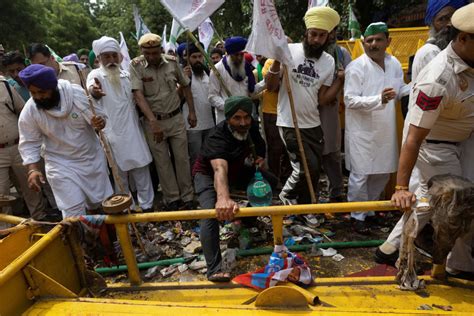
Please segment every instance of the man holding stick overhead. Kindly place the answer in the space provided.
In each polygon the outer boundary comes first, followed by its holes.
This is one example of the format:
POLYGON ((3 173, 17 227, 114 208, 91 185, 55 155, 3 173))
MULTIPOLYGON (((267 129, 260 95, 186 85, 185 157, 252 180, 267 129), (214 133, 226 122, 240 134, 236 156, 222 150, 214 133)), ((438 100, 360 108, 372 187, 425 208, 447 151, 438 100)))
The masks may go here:
POLYGON ((344 83, 344 73, 341 69, 335 73, 335 63, 333 58, 328 54, 324 50, 328 42, 328 34, 340 22, 340 17, 336 11, 328 7, 316 7, 308 10, 305 15, 306 32, 302 43, 289 44, 291 55, 295 65, 288 70, 289 83, 280 85, 280 61, 275 61, 266 77, 268 90, 273 91, 279 90, 278 112, 277 125, 289 155, 293 171, 284 186, 280 195, 281 200, 286 204, 304 204, 317 202, 314 191, 317 187, 320 173, 324 140, 318 108, 319 104, 324 105, 331 104, 344 83), (301 142, 297 139, 301 133, 301 142), (305 166, 305 159, 307 163, 307 173, 305 166))

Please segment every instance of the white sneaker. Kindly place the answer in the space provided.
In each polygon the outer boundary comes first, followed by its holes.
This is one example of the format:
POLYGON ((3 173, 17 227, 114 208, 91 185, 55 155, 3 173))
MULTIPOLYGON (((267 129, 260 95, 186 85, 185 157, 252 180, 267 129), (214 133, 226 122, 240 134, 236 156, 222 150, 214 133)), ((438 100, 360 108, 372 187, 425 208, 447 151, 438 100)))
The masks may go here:
POLYGON ((296 199, 291 199, 287 198, 285 194, 282 192, 280 192, 279 197, 283 204, 286 205, 296 205, 297 203, 296 199))

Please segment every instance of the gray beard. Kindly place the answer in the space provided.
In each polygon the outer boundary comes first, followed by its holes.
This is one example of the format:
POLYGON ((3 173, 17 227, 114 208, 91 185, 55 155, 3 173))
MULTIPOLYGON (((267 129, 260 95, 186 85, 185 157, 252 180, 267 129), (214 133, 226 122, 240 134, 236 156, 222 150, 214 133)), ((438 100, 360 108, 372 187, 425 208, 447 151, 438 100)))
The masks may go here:
POLYGON ((245 61, 242 62, 239 66, 235 66, 232 60, 229 57, 229 61, 228 64, 231 71, 233 77, 241 76, 239 77, 244 78, 246 77, 245 66, 245 61))
POLYGON ((101 67, 105 72, 107 75, 107 80, 109 81, 115 92, 120 94, 122 91, 121 81, 120 74, 120 69, 117 65, 117 67, 107 67, 102 65, 101 67))
POLYGON ((246 140, 248 136, 248 132, 247 132, 244 134, 242 134, 236 131, 232 131, 232 133, 233 137, 239 141, 244 141, 246 140))
POLYGON ((429 42, 437 46, 442 50, 446 48, 450 42, 451 40, 451 36, 449 27, 446 27, 437 32, 435 30, 432 26, 429 31, 429 42))

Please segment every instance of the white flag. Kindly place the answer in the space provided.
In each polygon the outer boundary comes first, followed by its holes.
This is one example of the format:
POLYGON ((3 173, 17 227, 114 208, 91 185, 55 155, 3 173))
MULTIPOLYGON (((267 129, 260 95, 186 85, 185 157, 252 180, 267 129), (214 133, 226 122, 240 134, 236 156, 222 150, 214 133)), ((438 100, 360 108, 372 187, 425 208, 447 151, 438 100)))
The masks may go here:
POLYGON ((254 0, 253 13, 253 21, 252 30, 245 50, 249 52, 269 58, 277 60, 286 65, 291 67, 294 65, 288 45, 287 40, 281 25, 273 0, 268 0, 264 1, 258 0, 254 0))
POLYGON ((313 8, 311 7, 328 6, 328 4, 329 0, 308 0, 308 9, 313 8))
POLYGON ((122 69, 129 71, 129 67, 131 59, 129 55, 129 51, 125 40, 122 32, 120 32, 120 50, 123 57, 121 64, 122 69))
POLYGON ((136 5, 133 5, 133 12, 136 29, 136 39, 139 40, 141 36, 147 33, 150 33, 150 31, 146 25, 145 24, 142 18, 139 13, 139 11, 136 5))
POLYGON ((206 52, 210 44, 214 34, 214 31, 212 22, 209 17, 198 27, 199 39, 199 40, 203 45, 203 47, 206 52))
POLYGON ((165 25, 164 28, 162 35, 162 47, 165 51, 165 53, 167 52, 166 47, 167 49, 167 38, 166 40, 167 32, 167 25, 165 25))
POLYGON ((185 31, 185 29, 181 27, 175 19, 173 19, 172 24, 169 41, 169 46, 174 50, 176 50, 178 45, 177 44, 177 40, 181 34, 185 31))
POLYGON ((186 1, 180 0, 159 0, 163 5, 173 17, 179 19, 183 25, 187 28, 192 32, 211 15, 224 3, 224 0, 190 0, 186 1))

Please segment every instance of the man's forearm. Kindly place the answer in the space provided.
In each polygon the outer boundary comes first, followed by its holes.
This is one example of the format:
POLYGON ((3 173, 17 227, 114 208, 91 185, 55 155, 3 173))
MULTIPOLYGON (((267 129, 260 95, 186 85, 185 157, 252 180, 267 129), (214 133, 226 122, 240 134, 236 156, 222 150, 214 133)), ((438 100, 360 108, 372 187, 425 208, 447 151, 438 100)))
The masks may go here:
POLYGON ((148 121, 152 121, 156 118, 151 109, 142 92, 140 91, 135 91, 134 94, 136 102, 138 106, 148 121))
POLYGON ((267 90, 275 92, 278 91, 280 83, 280 74, 279 76, 280 70, 280 63, 277 61, 275 61, 270 68, 265 78, 267 90))
POLYGON ((36 162, 36 163, 27 164, 26 167, 28 171, 28 175, 30 172, 31 171, 37 171, 41 172, 41 169, 40 162, 36 162))
POLYGON ((411 174, 416 162, 421 144, 421 142, 415 142, 417 141, 407 139, 406 143, 402 147, 400 156, 398 172, 397 173, 397 185, 404 186, 408 187, 411 174))
POLYGON ((189 112, 191 113, 195 112, 194 103, 192 94, 190 86, 189 85, 185 87, 183 87, 183 91, 186 102, 188 106, 189 112))
POLYGON ((337 78, 334 82, 325 92, 322 96, 319 101, 321 105, 332 105, 334 101, 335 101, 343 86, 344 81, 341 79, 337 78))
POLYGON ((224 171, 224 170, 219 168, 215 173, 214 176, 214 186, 216 191, 217 197, 217 199, 222 199, 222 198, 226 199, 230 197, 229 189, 227 180, 227 176, 224 171))

